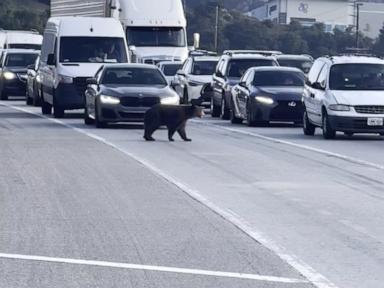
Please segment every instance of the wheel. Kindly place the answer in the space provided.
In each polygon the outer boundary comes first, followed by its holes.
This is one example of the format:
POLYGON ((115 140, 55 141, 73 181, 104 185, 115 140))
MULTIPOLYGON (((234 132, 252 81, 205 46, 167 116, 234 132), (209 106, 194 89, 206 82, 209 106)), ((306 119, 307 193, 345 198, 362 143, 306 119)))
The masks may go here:
POLYGON ((54 105, 53 110, 54 118, 63 118, 65 113, 64 109, 57 105, 54 105))
POLYGON ((211 116, 216 118, 217 117, 221 116, 220 115, 220 107, 214 104, 214 100, 212 96, 211 101, 210 109, 211 111, 211 116))
POLYGON ((95 110, 95 120, 96 128, 106 128, 107 126, 107 122, 101 120, 100 118, 98 106, 97 102, 96 101, 95 110))
POLYGON ((8 96, 5 91, 2 91, 0 95, 0 100, 8 100, 8 96))
POLYGON ((33 96, 33 101, 32 105, 36 107, 40 106, 41 104, 41 97, 39 95, 39 90, 36 86, 34 89, 33 96))
POLYGON ((182 100, 183 104, 189 104, 189 98, 187 89, 185 89, 183 93, 183 98, 182 100))
POLYGON ((41 108, 43 116, 44 115, 51 115, 52 113, 52 105, 47 102, 46 103, 43 96, 43 91, 41 91, 42 103, 41 108))
POLYGON ((247 124, 250 128, 251 127, 257 126, 257 122, 254 119, 253 113, 251 112, 249 108, 249 103, 246 108, 247 120, 247 124))
POLYGON ((89 117, 88 109, 86 105, 85 107, 84 116, 84 124, 87 125, 93 125, 95 122, 95 120, 89 117))
POLYGON ((303 115, 303 130, 305 135, 310 136, 314 136, 316 128, 316 126, 311 123, 308 117, 308 115, 306 111, 305 111, 303 115))
POLYGON ((331 127, 327 113, 324 110, 323 119, 323 135, 324 139, 334 139, 336 136, 336 131, 331 127))
POLYGON ((26 105, 31 106, 33 103, 33 99, 29 97, 29 93, 27 93, 26 96, 26 105))
POLYGON ((224 120, 229 120, 230 118, 230 109, 226 107, 226 103, 224 95, 223 94, 221 105, 221 118, 224 120))
POLYGON ((231 114, 230 112, 231 119, 231 123, 234 124, 241 124, 243 121, 243 119, 236 117, 235 113, 233 109, 231 109, 231 114))

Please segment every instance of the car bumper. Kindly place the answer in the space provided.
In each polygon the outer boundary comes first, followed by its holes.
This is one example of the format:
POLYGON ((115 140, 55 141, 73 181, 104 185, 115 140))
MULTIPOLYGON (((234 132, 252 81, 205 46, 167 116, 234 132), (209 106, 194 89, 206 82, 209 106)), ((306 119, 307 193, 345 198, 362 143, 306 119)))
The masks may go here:
POLYGON ((254 119, 259 121, 290 122, 301 123, 303 118, 304 107, 301 101, 279 101, 281 102, 276 103, 272 105, 265 105, 258 103, 254 105, 254 119), (295 106, 290 106, 293 102, 295 103, 295 106))
POLYGON ((3 81, 4 87, 3 85, 3 90, 7 95, 12 96, 24 96, 26 95, 27 83, 19 79, 13 79, 11 80, 3 80, 4 82, 3 81))
POLYGON ((112 105, 102 104, 97 108, 99 109, 98 114, 101 121, 112 123, 131 122, 143 122, 145 114, 151 107, 128 107, 121 105, 112 105))
POLYGON ((56 89, 55 92, 55 105, 57 105, 63 109, 68 110, 76 109, 80 109, 84 108, 85 98, 85 94, 86 86, 80 87, 78 85, 72 84, 66 84, 60 83, 56 89))
MULTIPOLYGON (((384 126, 368 126, 368 117, 352 117, 338 116, 328 115, 329 121, 332 128, 337 131, 355 133, 370 133, 374 134, 379 133, 384 133, 384 126)), ((374 118, 384 118, 384 117, 378 117, 378 116, 374 118)))

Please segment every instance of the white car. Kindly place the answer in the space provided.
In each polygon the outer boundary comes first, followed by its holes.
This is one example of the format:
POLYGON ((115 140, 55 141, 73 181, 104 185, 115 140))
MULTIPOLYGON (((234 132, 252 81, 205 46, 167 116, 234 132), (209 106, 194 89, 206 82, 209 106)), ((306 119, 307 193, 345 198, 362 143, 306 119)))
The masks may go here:
POLYGON ((219 57, 209 56, 191 56, 185 62, 182 69, 177 72, 174 83, 175 89, 181 98, 183 103, 187 104, 194 99, 204 98, 204 95, 201 95, 202 88, 207 84, 212 82, 214 73, 219 59, 219 57))
POLYGON ((304 118, 304 135, 314 135, 316 127, 322 128, 324 139, 330 139, 335 138, 337 131, 343 132, 350 137, 355 133, 371 133, 384 135, 384 60, 375 57, 359 56, 337 56, 333 57, 323 57, 316 60, 309 73, 306 88, 303 99, 305 107, 304 118))
POLYGON ((182 62, 178 61, 162 61, 157 64, 158 68, 162 71, 166 78, 169 84, 171 84, 174 79, 174 78, 177 73, 177 71, 181 69, 183 64, 182 62))

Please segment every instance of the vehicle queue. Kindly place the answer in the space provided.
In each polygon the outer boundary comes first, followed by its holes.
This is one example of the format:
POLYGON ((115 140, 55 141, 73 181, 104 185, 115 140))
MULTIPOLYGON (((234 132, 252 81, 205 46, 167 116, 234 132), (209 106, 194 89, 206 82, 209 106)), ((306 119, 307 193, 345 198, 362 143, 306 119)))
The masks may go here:
POLYGON ((350 136, 356 133, 368 133, 384 135, 384 60, 370 55, 341 55, 321 57, 315 60, 309 55, 286 55, 279 51, 251 50, 238 50, 224 51, 220 57, 203 50, 191 51, 189 57, 183 62, 166 60, 151 64, 139 63, 130 63, 129 51, 125 33, 118 21, 112 18, 82 17, 55 17, 48 21, 44 34, 41 51, 9 48, 0 51, 0 94, 2 100, 7 100, 9 96, 26 95, 26 105, 41 105, 42 114, 47 115, 53 113, 56 118, 63 118, 66 110, 85 109, 84 122, 88 125, 95 124, 99 128, 104 128, 113 123, 126 122, 142 122, 146 111, 156 104, 171 105, 186 105, 197 99, 210 110, 211 117, 219 117, 234 124, 246 123, 250 126, 266 126, 273 122, 286 122, 303 126, 304 135, 313 136, 317 128, 321 128, 325 139, 335 138, 338 131, 350 136))

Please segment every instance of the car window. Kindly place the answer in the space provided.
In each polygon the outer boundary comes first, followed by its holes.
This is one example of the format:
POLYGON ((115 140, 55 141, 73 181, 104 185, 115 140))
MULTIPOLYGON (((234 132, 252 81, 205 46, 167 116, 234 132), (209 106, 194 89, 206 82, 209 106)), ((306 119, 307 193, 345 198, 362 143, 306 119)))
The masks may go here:
POLYGON ((236 59, 230 61, 227 70, 227 76, 233 78, 241 78, 243 75, 248 69, 252 67, 269 66, 276 66, 276 62, 272 60, 268 59, 236 59))
POLYGON ((193 65, 191 74, 194 75, 210 75, 214 74, 217 63, 217 61, 195 61, 193 65))
POLYGON ((101 83, 103 84, 116 85, 139 86, 153 86, 155 85, 166 86, 168 85, 166 80, 158 69, 142 68, 108 68, 103 75, 101 83))
POLYGON ((301 70, 305 73, 308 73, 310 70, 313 64, 313 62, 309 60, 299 59, 278 59, 280 66, 287 67, 292 67, 297 68, 301 70))
POLYGON ((216 73, 220 71, 221 73, 223 71, 223 67, 225 62, 225 60, 224 59, 220 60, 220 61, 216 68, 216 73))
POLYGON ((317 60, 312 67, 308 75, 308 85, 312 85, 316 82, 319 77, 321 70, 325 64, 323 61, 319 60, 317 60))
POLYGON ((328 66, 326 65, 324 65, 322 69, 316 82, 321 83, 326 83, 328 71, 328 66))
POLYGON ((164 64, 162 68, 164 75, 169 76, 175 76, 177 72, 181 67, 181 64, 164 64))
POLYGON ((35 63, 36 59, 39 56, 36 54, 27 53, 29 54, 14 53, 16 54, 8 54, 5 60, 5 66, 8 67, 25 67, 36 64, 35 63))
POLYGON ((256 71, 254 77, 253 84, 256 86, 274 86, 295 87, 304 86, 304 81, 305 77, 303 73, 299 72, 287 71, 256 71))
POLYGON ((335 90, 384 90, 384 64, 336 64, 338 65, 333 65, 330 71, 330 89, 335 90))

